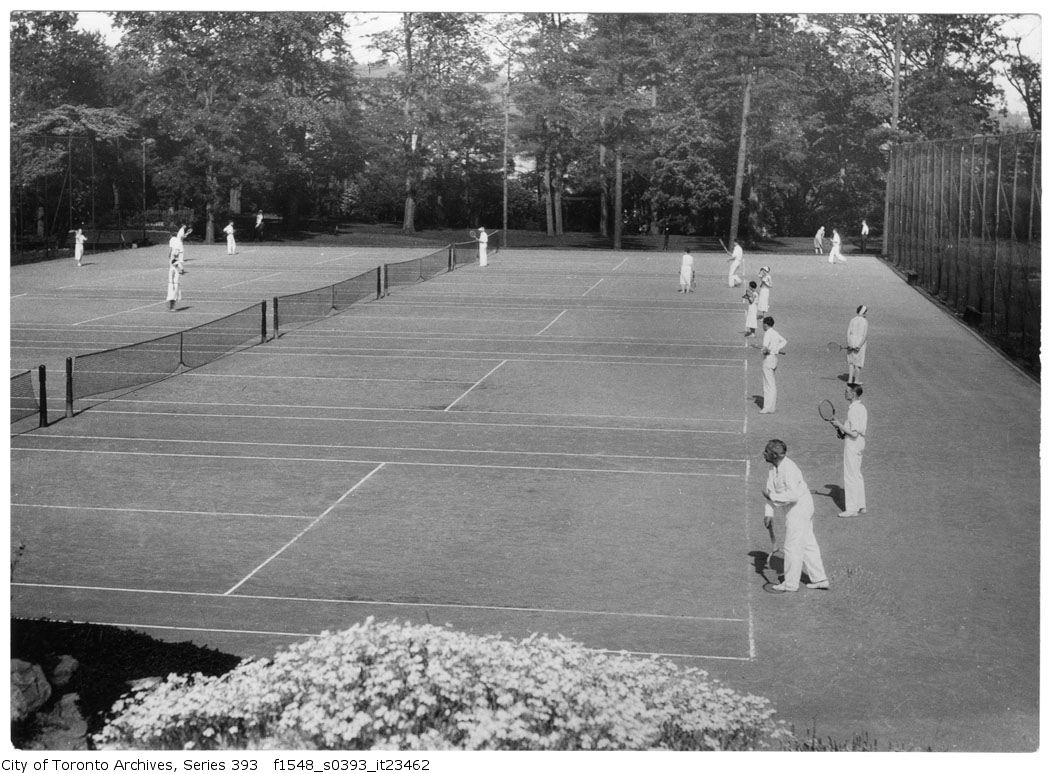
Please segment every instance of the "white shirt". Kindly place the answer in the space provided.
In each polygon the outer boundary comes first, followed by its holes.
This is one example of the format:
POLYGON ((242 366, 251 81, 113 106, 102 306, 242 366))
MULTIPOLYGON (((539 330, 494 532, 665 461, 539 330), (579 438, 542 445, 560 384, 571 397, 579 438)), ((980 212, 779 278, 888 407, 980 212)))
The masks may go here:
POLYGON ((169 239, 169 248, 172 254, 176 256, 180 255, 183 249, 183 245, 181 240, 177 234, 169 239))
POLYGON ((733 261, 742 260, 743 256, 743 248, 739 245, 735 245, 732 254, 733 261))
POLYGON ((480 230, 478 236, 478 241, 483 245, 487 245, 488 235, 484 230, 480 230))
MULTIPOLYGON (((843 425, 847 431, 857 433, 860 439, 866 438, 866 433, 868 422, 868 415, 866 407, 862 402, 855 400, 850 403, 847 413, 847 418, 843 425)), ((856 440, 847 435, 846 441, 856 440)))
POLYGON ((868 331, 868 320, 859 314, 850 320, 847 331, 847 347, 854 349, 860 349, 866 342, 868 331))
POLYGON ((862 225, 861 234, 865 236, 869 235, 869 229, 868 225, 866 221, 862 221, 862 225))
POLYGON ((771 466, 767 479, 765 493, 774 505, 779 506, 808 503, 809 507, 813 507, 812 495, 798 466, 789 458, 783 457, 777 466, 771 466))
POLYGON ((234 228, 232 224, 228 224, 223 230, 227 235, 232 236, 234 233, 234 228))
POLYGON ((769 328, 764 332, 763 341, 763 351, 768 356, 777 356, 787 344, 787 340, 782 336, 773 328, 769 328))
POLYGON ((833 246, 839 246, 841 243, 841 237, 837 230, 834 230, 832 240, 833 246))
POLYGON ((692 269, 694 264, 694 260, 693 256, 689 253, 682 254, 681 263, 681 269, 684 273, 688 269, 690 272, 692 269))

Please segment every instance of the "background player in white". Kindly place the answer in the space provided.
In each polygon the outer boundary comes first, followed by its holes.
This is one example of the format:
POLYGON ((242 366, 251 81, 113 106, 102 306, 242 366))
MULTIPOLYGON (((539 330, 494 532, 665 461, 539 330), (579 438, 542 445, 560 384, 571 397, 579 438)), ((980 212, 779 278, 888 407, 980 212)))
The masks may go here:
POLYGON ((787 344, 787 340, 774 329, 774 319, 766 316, 763 320, 764 335, 762 344, 763 358, 762 364, 763 382, 763 406, 759 413, 764 414, 775 413, 777 397, 777 388, 775 378, 775 372, 778 362, 778 356, 787 344))
POLYGON ((175 250, 175 244, 178 238, 173 236, 169 243, 169 263, 167 293, 166 299, 168 303, 168 307, 169 311, 174 311, 176 301, 181 300, 181 289, 180 276, 182 272, 179 270, 178 259, 178 255, 175 250))
POLYGON ((838 262, 845 263, 846 259, 841 255, 841 236, 836 228, 832 230, 832 246, 829 255, 828 262, 833 263, 838 262))
POLYGON ((862 224, 860 234, 860 249, 862 253, 866 251, 866 244, 870 231, 869 227, 865 219, 862 219, 862 224))
POLYGON ((864 479, 861 468, 864 450, 866 446, 866 435, 868 423, 868 412, 861 400, 864 388, 859 385, 851 384, 846 387, 845 396, 849 404, 846 422, 834 419, 830 422, 843 434, 843 473, 845 497, 845 510, 839 513, 838 517, 847 518, 866 514, 866 500, 864 479))
POLYGON ((84 248, 87 238, 84 234, 82 227, 75 230, 74 241, 74 256, 76 264, 80 268, 84 253, 84 248))
MULTIPOLYGON (((775 593, 793 592, 798 591, 803 569, 809 577, 808 588, 826 590, 830 587, 822 561, 822 556, 813 531, 814 505, 811 492, 798 466, 786 456, 787 448, 785 443, 778 439, 771 439, 766 445, 763 454, 764 459, 771 466, 763 493, 764 497, 774 510, 785 513, 786 532, 783 545, 784 559, 784 575, 781 583, 767 587, 768 591, 775 593)), ((764 517, 767 528, 772 524, 772 518, 767 511, 764 517)))
POLYGON ((483 226, 479 226, 477 239, 478 243, 479 265, 483 267, 487 265, 487 249, 488 235, 483 226))
POLYGON ((868 309, 864 304, 857 307, 857 313, 848 325, 846 337, 848 374, 848 383, 861 384, 860 378, 861 372, 865 364, 866 354, 866 346, 869 326, 866 317, 868 309))
POLYGON ((762 266, 759 271, 759 286, 757 302, 757 313, 760 320, 768 314, 770 307, 770 300, 772 280, 771 277, 771 269, 767 266, 762 266))
POLYGON ((815 235, 813 242, 813 246, 815 254, 823 255, 823 246, 825 231, 825 227, 821 225, 815 235))
POLYGON ((227 255, 235 255, 236 249, 234 222, 232 220, 224 227, 223 231, 226 235, 227 245, 227 255))
POLYGON ((728 286, 731 288, 736 287, 742 284, 743 278, 737 274, 743 262, 743 249, 738 240, 734 240, 734 247, 731 255, 728 259, 730 263, 728 274, 728 286))
POLYGON ((681 256, 680 279, 680 287, 678 292, 683 292, 687 293, 691 290, 694 274, 694 259, 687 247, 681 256))

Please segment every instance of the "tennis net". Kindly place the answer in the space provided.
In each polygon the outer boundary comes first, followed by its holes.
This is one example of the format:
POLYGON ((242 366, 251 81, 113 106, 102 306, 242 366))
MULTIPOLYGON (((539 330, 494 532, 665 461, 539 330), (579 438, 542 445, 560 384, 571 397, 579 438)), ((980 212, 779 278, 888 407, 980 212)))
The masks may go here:
POLYGON ((450 249, 446 247, 440 250, 422 257, 385 265, 386 279, 386 287, 413 284, 433 277, 439 274, 447 272, 450 266, 450 249))
POLYGON ((380 294, 380 276, 381 266, 335 284, 307 291, 274 297, 274 334, 279 335, 280 330, 296 325, 304 325, 323 319, 331 314, 345 309, 356 303, 377 298, 380 294))
POLYGON ((12 423, 34 416, 41 410, 34 387, 31 371, 27 370, 12 376, 10 386, 11 419, 12 423))
MULTIPOLYGON (((479 262, 479 243, 476 239, 471 241, 454 243, 450 245, 452 256, 452 266, 454 267, 479 262)), ((489 234, 489 238, 487 244, 487 255, 491 256, 499 252, 499 248, 495 237, 501 232, 495 231, 489 234)))

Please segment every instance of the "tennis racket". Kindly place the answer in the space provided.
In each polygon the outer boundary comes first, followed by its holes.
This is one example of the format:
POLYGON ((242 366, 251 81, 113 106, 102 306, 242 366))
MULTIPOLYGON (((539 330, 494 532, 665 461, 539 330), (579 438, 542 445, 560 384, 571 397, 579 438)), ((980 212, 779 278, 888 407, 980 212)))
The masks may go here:
MULTIPOLYGON (((821 418, 830 423, 835 419, 835 409, 831 401, 824 399, 818 406, 818 412, 821 418)), ((836 433, 840 439, 844 437, 844 433, 837 427, 835 427, 836 433)))
POLYGON ((479 235, 477 231, 475 230, 469 230, 469 235, 473 240, 477 240, 479 235))
POLYGON ((721 239, 718 240, 718 241, 724 251, 728 255, 732 256, 732 254, 721 239))
POLYGON ((848 347, 837 342, 829 342, 827 345, 827 350, 830 352, 840 352, 848 349, 848 347))

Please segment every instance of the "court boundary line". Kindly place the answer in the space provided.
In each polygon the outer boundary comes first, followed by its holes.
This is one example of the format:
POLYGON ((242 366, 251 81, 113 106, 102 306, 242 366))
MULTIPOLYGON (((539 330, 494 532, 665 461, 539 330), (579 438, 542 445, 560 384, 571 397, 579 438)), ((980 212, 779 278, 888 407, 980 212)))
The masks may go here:
POLYGON ((76 327, 83 324, 88 323, 137 311, 162 304, 162 301, 154 301, 150 303, 129 309, 119 311, 114 313, 88 319, 68 324, 68 327, 76 327))
MULTIPOLYGON (((536 423, 521 423, 473 422, 457 420, 401 419, 320 416, 310 417, 291 415, 210 413, 200 412, 148 411, 138 411, 92 408, 91 415, 114 414, 136 416, 154 416, 280 420, 330 422, 346 422, 410 424, 457 425, 465 426, 534 428, 576 430, 600 430, 620 432, 638 432, 710 434, 739 434, 735 431, 696 429, 593 425, 560 425, 536 423)), ((255 406, 260 404, 192 403, 169 401, 135 401, 114 399, 108 403, 120 402, 144 404, 149 403, 187 405, 250 405, 255 406)), ((445 413, 435 409, 392 409, 392 411, 418 411, 428 413, 445 413)), ((700 421, 725 422, 736 422, 736 420, 713 420, 700 421)), ((454 413, 461 416, 469 412, 462 410, 454 413)), ((384 410, 371 408, 354 410, 384 410)), ((36 435, 37 439, 51 435, 36 435)), ((299 405, 295 408, 311 408, 299 405)))
MULTIPOLYGON (((745 358, 710 358, 666 355, 656 356, 623 355, 619 360, 570 359, 571 355, 552 357, 550 353, 514 352, 509 358, 506 353, 487 351, 409 349, 391 352, 392 347, 344 347, 341 351, 328 347, 321 351, 305 352, 301 346, 286 354, 301 357, 369 357, 381 359, 464 360, 468 361, 500 359, 517 362, 530 362, 609 365, 662 365, 693 368, 702 367, 722 368, 737 367, 745 358), (689 362, 665 362, 669 360, 689 362)), ((274 350, 258 352, 256 347, 246 349, 237 354, 252 355, 274 355, 274 350)), ((203 371, 199 368, 193 370, 194 375, 222 375, 218 373, 203 371)), ((250 374, 254 379, 259 374, 250 374)), ((594 357, 610 357, 600 355, 594 357)))
POLYGON ((505 470, 551 471, 556 472, 702 477, 737 478, 741 474, 733 473, 690 472, 630 469, 584 468, 514 465, 491 465, 472 463, 432 462, 365 459, 332 459, 319 457, 309 458, 250 455, 197 454, 164 452, 143 452, 118 450, 35 448, 20 447, 11 450, 32 453, 79 454, 139 456, 181 458, 216 459, 318 463, 331 464, 351 464, 423 467, 473 468, 482 469, 505 470))
MULTIPOLYGON (((614 420, 633 419, 640 421, 662 421, 671 422, 694 421, 729 423, 734 423, 738 420, 698 417, 689 418, 675 417, 633 417, 622 415, 560 413, 556 414, 542 414, 535 412, 517 412, 474 409, 462 409, 453 413, 458 416, 474 414, 522 416, 563 417, 577 417, 614 420)), ((210 402, 200 401, 191 405, 208 406, 248 406, 264 408, 300 408, 326 410, 371 411, 385 411, 406 413, 445 414, 444 409, 435 409, 362 406, 344 406, 301 404, 273 404, 210 402)), ((630 427, 630 430, 661 432, 688 432, 726 434, 740 434, 735 430, 721 430, 630 427)), ((137 404, 165 404, 188 405, 184 402, 165 400, 131 400, 124 398, 118 398, 106 403, 119 402, 137 404)), ((363 419, 359 421, 389 421, 406 422, 411 420, 363 419)), ((141 412, 112 412, 102 409, 97 413, 143 413, 141 412)), ((502 423, 484 423, 502 427, 502 423)), ((615 428, 601 427, 600 429, 625 429, 621 427, 615 428)), ((217 416, 210 414, 203 414, 199 416, 217 416)), ((478 424, 470 421, 463 424, 478 424)), ((549 425, 536 425, 543 427, 552 427, 549 425)), ((48 437, 45 435, 37 435, 34 437, 48 437)), ((575 426, 561 426, 569 429, 575 426)), ((249 418, 256 415, 245 415, 249 418)), ((433 420, 419 420, 424 422, 433 420)))
POLYGON ((384 467, 385 463, 381 463, 356 483, 290 540, 250 572, 221 596, 229 596, 262 569, 284 552, 321 521, 350 495, 366 482, 376 473, 384 467))
POLYGON ((507 363, 508 359, 504 359, 478 380, 450 404, 445 407, 444 411, 446 412, 453 408, 456 404, 464 398, 497 370, 507 363))
POLYGON ((31 508, 61 510, 74 510, 125 513, 171 515, 180 514, 190 516, 213 516, 288 519, 301 520, 311 518, 305 515, 285 514, 273 514, 215 511, 197 511, 182 509, 117 508, 113 507, 72 505, 35 504, 16 502, 10 502, 11 508, 31 508))
MULTIPOLYGON (((742 463, 748 460, 733 458, 704 458, 641 454, 621 454, 509 450, 472 448, 464 449, 432 447, 367 445, 300 443, 293 443, 269 441, 246 441, 145 437, 88 435, 54 434, 45 437, 52 438, 104 441, 233 446, 251 446, 287 448, 390 451, 481 454, 568 457, 579 457, 593 459, 638 459, 687 462, 742 463)), ((47 447, 30 449, 19 447, 27 450, 42 451, 47 447)))
MULTIPOLYGON (((544 614, 601 616, 618 618, 737 623, 746 623, 746 618, 723 616, 701 616, 659 613, 643 613, 619 611, 602 611, 568 608, 543 608, 508 605, 491 605, 439 602, 416 602, 344 599, 321 597, 311 597, 221 592, 208 592, 70 584, 44 583, 12 581, 11 587, 126 593, 161 596, 185 596, 242 600, 363 606, 373 605, 410 608, 431 608, 461 610, 487 610, 503 612, 538 613, 544 614)), ((364 479, 356 485, 364 483, 364 479)))
POLYGON ((594 289, 604 281, 605 277, 603 276, 586 290, 581 294, 581 298, 587 296, 590 292, 590 291, 594 289))

